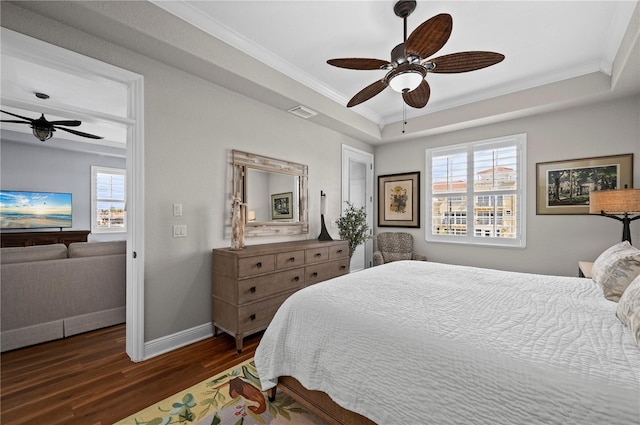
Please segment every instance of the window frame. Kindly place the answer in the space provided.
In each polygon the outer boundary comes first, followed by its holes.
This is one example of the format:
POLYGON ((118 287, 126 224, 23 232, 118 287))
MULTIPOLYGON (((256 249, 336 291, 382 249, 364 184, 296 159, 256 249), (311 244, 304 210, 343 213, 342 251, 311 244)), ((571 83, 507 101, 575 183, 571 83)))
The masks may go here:
POLYGON ((100 166, 91 166, 91 215, 90 222, 91 232, 95 234, 104 234, 127 233, 126 201, 127 197, 127 178, 126 169, 100 166), (96 221, 98 209, 97 202, 121 201, 120 199, 106 198, 102 198, 98 199, 97 192, 97 175, 100 174, 120 175, 124 177, 123 185, 125 210, 124 217, 124 227, 112 227, 106 228, 98 227, 96 221))
MULTIPOLYGON (((518 248, 526 248, 526 200, 527 196, 526 185, 526 153, 527 137, 526 133, 516 134, 452 145, 425 149, 425 156, 425 210, 425 238, 427 242, 437 242, 470 245, 479 245, 518 248), (433 173, 432 162, 434 156, 450 155, 466 152, 467 157, 466 168, 466 191, 451 191, 452 196, 460 196, 467 200, 466 205, 466 235, 433 234, 433 173), (483 149, 489 149, 510 145, 516 147, 516 189, 506 192, 502 190, 476 190, 473 183, 475 175, 474 164, 474 152, 483 149), (516 208, 507 208, 500 216, 500 220, 515 217, 516 238, 504 238, 492 236, 475 236, 480 229, 475 227, 474 202, 475 197, 506 195, 502 197, 502 203, 506 203, 504 197, 514 194, 516 208)), ((485 235, 485 231, 481 231, 481 235, 485 235)), ((498 218, 496 214, 494 221, 498 218)))

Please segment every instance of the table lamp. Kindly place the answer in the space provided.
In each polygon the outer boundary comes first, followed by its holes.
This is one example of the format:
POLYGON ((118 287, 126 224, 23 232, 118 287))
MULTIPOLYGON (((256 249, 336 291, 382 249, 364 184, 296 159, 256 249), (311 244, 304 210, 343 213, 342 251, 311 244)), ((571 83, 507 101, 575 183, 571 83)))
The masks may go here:
POLYGON ((630 222, 640 218, 640 215, 629 217, 633 214, 640 214, 640 193, 640 189, 620 189, 616 190, 591 191, 589 197, 589 214, 596 214, 622 221, 623 225, 623 232, 622 241, 631 241, 630 222))

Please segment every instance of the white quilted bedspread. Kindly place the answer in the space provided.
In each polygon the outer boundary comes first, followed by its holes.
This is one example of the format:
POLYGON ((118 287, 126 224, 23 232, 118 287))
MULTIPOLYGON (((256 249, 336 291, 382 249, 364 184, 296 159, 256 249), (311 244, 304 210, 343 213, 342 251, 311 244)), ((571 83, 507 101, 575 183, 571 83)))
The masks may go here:
POLYGON ((341 406, 362 414, 380 424, 504 424, 621 425, 640 424, 640 349, 634 344, 630 333, 615 316, 616 303, 606 300, 600 288, 588 279, 516 273, 428 262, 400 261, 360 271, 309 287, 294 294, 282 305, 263 337, 255 355, 255 361, 264 390, 275 385, 279 376, 293 376, 309 389, 324 391, 341 406))

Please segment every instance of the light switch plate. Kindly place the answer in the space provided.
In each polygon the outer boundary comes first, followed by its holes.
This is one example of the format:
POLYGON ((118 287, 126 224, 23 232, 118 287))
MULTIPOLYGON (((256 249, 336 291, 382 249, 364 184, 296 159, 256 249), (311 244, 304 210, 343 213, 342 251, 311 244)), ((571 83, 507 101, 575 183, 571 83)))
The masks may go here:
POLYGON ((182 237, 186 237, 187 235, 187 226, 184 224, 180 225, 173 225, 173 237, 175 238, 182 237))
POLYGON ((176 216, 182 216, 182 204, 174 203, 173 206, 173 215, 176 216))

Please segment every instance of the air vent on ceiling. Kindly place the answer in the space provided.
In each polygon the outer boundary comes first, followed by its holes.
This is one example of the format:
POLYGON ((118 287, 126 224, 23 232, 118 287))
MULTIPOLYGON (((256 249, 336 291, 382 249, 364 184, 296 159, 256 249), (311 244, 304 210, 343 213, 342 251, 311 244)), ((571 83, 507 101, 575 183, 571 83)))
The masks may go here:
POLYGON ((318 114, 319 113, 315 111, 301 105, 292 108, 287 111, 302 118, 307 119, 314 116, 318 114))

